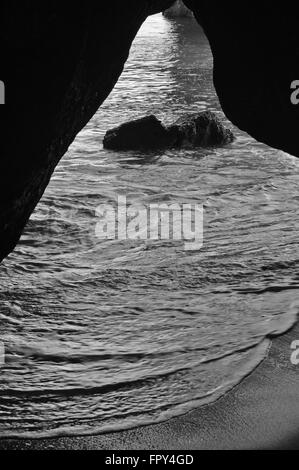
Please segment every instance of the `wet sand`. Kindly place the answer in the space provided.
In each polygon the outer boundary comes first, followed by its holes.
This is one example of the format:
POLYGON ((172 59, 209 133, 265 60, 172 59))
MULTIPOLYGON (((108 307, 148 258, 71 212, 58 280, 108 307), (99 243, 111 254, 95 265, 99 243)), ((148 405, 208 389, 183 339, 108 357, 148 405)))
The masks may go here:
POLYGON ((299 323, 291 331, 273 340, 267 358, 249 375, 237 386, 217 401, 181 416, 160 424, 156 424, 139 428, 97 436, 69 437, 35 440, 27 440, 5 439, 0 441, 0 450, 19 449, 98 449, 113 450, 166 449, 170 450, 225 449, 299 449, 299 367, 291 364, 291 346, 292 342, 299 339, 299 323))

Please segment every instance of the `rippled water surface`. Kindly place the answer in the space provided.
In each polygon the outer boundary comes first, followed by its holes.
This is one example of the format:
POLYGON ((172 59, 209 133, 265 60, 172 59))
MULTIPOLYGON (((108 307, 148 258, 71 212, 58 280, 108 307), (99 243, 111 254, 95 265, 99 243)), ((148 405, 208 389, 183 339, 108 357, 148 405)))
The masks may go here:
POLYGON ((236 142, 224 148, 203 150, 170 150, 158 153, 123 153, 102 150, 102 139, 106 130, 128 119, 153 113, 168 123, 185 112, 211 109, 223 117, 212 83, 212 59, 207 40, 193 20, 170 21, 157 14, 146 21, 134 43, 124 72, 114 91, 73 144, 59 165, 16 250, 0 267, 1 336, 6 348, 6 364, 1 370, 0 393, 0 434, 5 436, 20 435, 34 436, 101 432, 161 420, 186 411, 221 395, 258 364, 268 348, 267 335, 288 329, 294 320, 297 309, 289 307, 298 299, 298 235, 299 165, 295 158, 255 142, 235 128, 236 142), (95 209, 101 203, 115 203, 119 195, 126 195, 130 203, 172 202, 204 204, 204 245, 201 251, 187 252, 180 241, 101 241, 95 237, 96 218, 95 209))

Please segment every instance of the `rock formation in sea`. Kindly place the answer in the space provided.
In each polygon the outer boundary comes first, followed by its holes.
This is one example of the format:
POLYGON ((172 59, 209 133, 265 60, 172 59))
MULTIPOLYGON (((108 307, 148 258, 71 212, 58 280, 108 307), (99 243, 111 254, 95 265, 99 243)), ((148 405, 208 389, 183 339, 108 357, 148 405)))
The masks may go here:
POLYGON ((193 17, 193 13, 190 9, 186 7, 182 0, 176 0, 172 6, 163 12, 163 15, 170 18, 181 17, 193 17))
POLYGON ((205 111, 196 114, 192 114, 183 116, 170 126, 164 126, 161 121, 153 115, 142 118, 125 123, 113 129, 107 131, 103 141, 104 148, 115 150, 136 150, 138 149, 151 150, 159 148, 188 147, 206 147, 224 145, 233 141, 234 137, 232 132, 224 126, 218 117, 213 113, 209 111, 205 111))
POLYGON ((166 127, 153 115, 152 115, 124 123, 117 127, 107 131, 103 141, 104 148, 114 150, 133 150, 142 149, 149 150, 172 146, 174 140, 168 132, 166 127))
MULTIPOLYGON (((42 195, 57 164, 77 134, 86 124, 112 90, 124 66, 131 44, 141 25, 148 15, 166 10, 173 4, 172 0, 127 0, 91 1, 70 4, 56 0, 50 2, 3 0, 0 7, 1 80, 5 86, 6 104, 0 107, 3 122, 1 128, 0 195, 0 260, 14 248, 28 219, 42 195)), ((267 4, 251 2, 216 2, 209 0, 185 0, 185 5, 191 9, 202 26, 210 42, 214 58, 214 79, 217 92, 224 112, 233 123, 266 144, 299 156, 299 141, 298 137, 299 107, 296 100, 291 100, 292 87, 299 78, 299 5, 282 2, 267 4)))
POLYGON ((234 136, 231 130, 225 127, 221 121, 216 115, 215 113, 208 111, 204 111, 199 113, 185 115, 180 118, 173 124, 167 128, 169 134, 172 135, 175 140, 174 147, 207 147, 225 145, 232 142, 234 140, 234 136))

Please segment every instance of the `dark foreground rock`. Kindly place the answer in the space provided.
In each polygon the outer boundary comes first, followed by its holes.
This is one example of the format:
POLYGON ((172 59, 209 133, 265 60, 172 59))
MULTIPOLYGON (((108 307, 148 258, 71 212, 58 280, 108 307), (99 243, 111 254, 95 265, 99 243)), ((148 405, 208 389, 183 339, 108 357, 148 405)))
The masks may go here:
POLYGON ((0 5, 0 55, 1 59, 0 80, 4 83, 6 103, 0 106, 1 127, 0 132, 0 261, 13 250, 21 235, 25 225, 47 186, 57 164, 79 132, 88 122, 113 89, 123 69, 133 40, 142 24, 150 14, 161 12, 171 6, 173 0, 90 0, 74 3, 58 0, 20 2, 15 0, 1 0, 0 5))
POLYGON ((153 115, 142 118, 125 123, 111 130, 107 131, 103 141, 104 148, 115 150, 135 150, 140 149, 151 150, 159 148, 172 147, 207 147, 224 145, 233 141, 234 139, 233 133, 223 125, 220 119, 213 113, 209 111, 205 111, 200 113, 186 115, 177 120, 173 125, 166 127, 153 115))
POLYGON ((225 2, 218 2, 214 0, 184 0, 185 4, 193 11, 197 20, 203 28, 209 40, 214 60, 214 84, 223 110, 230 121, 259 141, 299 157, 299 141, 298 137, 299 119, 299 105, 296 99, 292 101, 292 94, 298 95, 291 87, 299 79, 299 2, 279 1, 270 3, 253 1, 235 2, 229 0, 225 2))

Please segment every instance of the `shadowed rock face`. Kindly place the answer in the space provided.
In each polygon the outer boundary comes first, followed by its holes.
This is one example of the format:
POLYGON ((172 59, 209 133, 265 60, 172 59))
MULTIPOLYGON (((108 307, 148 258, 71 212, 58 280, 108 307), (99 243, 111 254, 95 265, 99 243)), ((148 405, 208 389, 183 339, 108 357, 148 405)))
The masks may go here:
MULTIPOLYGON (((0 194, 0 260, 14 248, 29 217, 44 191, 55 167, 77 134, 86 124, 113 88, 123 68, 132 42, 140 26, 149 14, 165 10, 173 4, 172 0, 132 0, 86 1, 80 4, 63 2, 57 0, 21 2, 14 0, 2 0, 0 7, 0 33, 1 61, 0 80, 5 83, 6 104, 0 110, 3 120, 1 128, 0 194)), ((210 0, 185 0, 185 4, 193 10, 209 38, 215 59, 215 84, 223 108, 229 119, 257 139, 299 156, 298 130, 299 107, 291 104, 290 82, 299 79, 299 43, 298 38, 299 8, 288 2, 271 3, 269 9, 253 2, 214 2, 210 0)))
POLYGON ((184 0, 185 4, 194 11, 196 18, 201 24, 210 42, 214 59, 214 83, 224 112, 235 125, 251 134, 254 138, 271 146, 299 156, 299 105, 291 104, 291 83, 295 80, 299 80, 299 2, 230 2, 219 2, 208 0, 184 0))
POLYGON ((3 120, 1 128, 0 195, 0 261, 15 247, 27 221, 43 193, 55 167, 79 131, 83 128, 112 90, 123 69, 131 44, 141 25, 148 15, 161 11, 173 4, 172 0, 123 0, 95 1, 87 0, 78 4, 55 0, 21 2, 14 0, 2 0, 0 7, 0 34, 1 62, 0 79, 5 83, 6 103, 0 110, 3 120))

